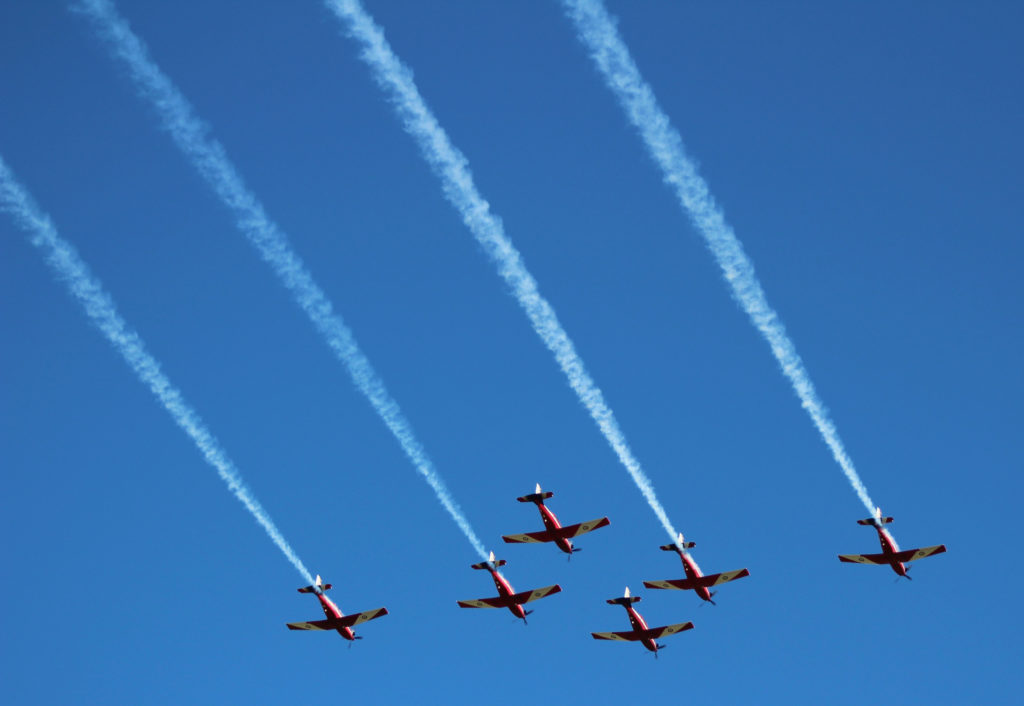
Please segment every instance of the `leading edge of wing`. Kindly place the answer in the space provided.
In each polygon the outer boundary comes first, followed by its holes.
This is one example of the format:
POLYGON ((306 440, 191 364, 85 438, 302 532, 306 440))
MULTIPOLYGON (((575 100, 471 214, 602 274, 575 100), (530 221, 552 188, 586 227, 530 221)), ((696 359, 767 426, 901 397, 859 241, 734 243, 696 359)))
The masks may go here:
POLYGON ((628 631, 626 632, 592 632, 592 638, 600 640, 631 641, 637 641, 643 639, 644 636, 634 631, 628 631))
POLYGON ((290 623, 286 624, 289 630, 314 630, 319 631, 330 630, 334 630, 341 626, 334 624, 334 619, 326 619, 313 621, 290 623))
POLYGON ((936 545, 936 546, 907 550, 898 552, 894 555, 897 561, 906 562, 913 561, 946 552, 946 545, 936 545))
POLYGON ((362 612, 336 618, 302 622, 288 623, 287 627, 292 630, 334 630, 351 627, 388 614, 387 608, 381 608, 362 612))
POLYGON ((740 570, 706 575, 696 579, 681 579, 657 581, 645 581, 644 586, 648 588, 660 589, 693 590, 699 587, 709 588, 730 581, 749 576, 749 570, 744 568, 740 570))
POLYGON ((335 622, 341 627, 352 627, 388 614, 387 608, 383 608, 376 609, 348 615, 341 617, 330 622, 335 622))
POLYGON ((485 598, 470 600, 461 600, 457 602, 459 607, 464 608, 502 608, 509 607, 512 603, 508 598, 500 597, 495 597, 491 598, 485 598))
POLYGON ((564 527, 556 531, 560 537, 567 539, 573 538, 609 525, 611 521, 606 517, 597 519, 564 527))
POLYGON ((513 594, 511 598, 516 604, 523 604, 549 596, 559 592, 563 589, 558 584, 513 594))
POLYGON ((552 533, 546 530, 527 533, 507 535, 502 536, 503 541, 507 543, 543 543, 555 541, 557 537, 552 533))
POLYGON ((642 636, 650 639, 658 639, 662 637, 673 635, 694 628, 693 622, 685 622, 671 625, 648 629, 642 636))
POLYGON ((877 553, 879 554, 849 555, 839 555, 839 560, 842 562, 867 564, 882 565, 889 564, 889 560, 885 554, 877 553))

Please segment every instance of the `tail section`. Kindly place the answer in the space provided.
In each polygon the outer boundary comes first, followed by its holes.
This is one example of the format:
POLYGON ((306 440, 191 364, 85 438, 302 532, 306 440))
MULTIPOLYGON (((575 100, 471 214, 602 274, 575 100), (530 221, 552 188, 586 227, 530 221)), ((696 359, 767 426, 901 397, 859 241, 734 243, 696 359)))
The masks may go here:
POLYGON ((691 549, 695 547, 695 542, 685 542, 682 533, 679 533, 677 543, 660 546, 660 549, 666 551, 679 551, 685 549, 691 549))
POLYGON ((549 491, 542 493, 540 483, 536 484, 536 489, 534 493, 523 496, 517 498, 517 501, 526 503, 527 502, 542 503, 546 499, 553 497, 553 493, 549 491))
POLYGON ((507 562, 504 560, 496 560, 493 551, 490 554, 489 561, 472 564, 471 568, 479 570, 487 570, 496 569, 499 567, 504 566, 507 562))
POLYGON ((323 584, 320 576, 317 575, 314 585, 303 587, 296 590, 301 593, 314 593, 319 594, 331 589, 333 584, 323 584))
POLYGON ((639 602, 642 599, 638 596, 630 596, 630 590, 627 586, 625 589, 624 596, 605 600, 609 604, 626 606, 633 603, 639 602))
POLYGON ((879 527, 882 525, 890 523, 893 521, 894 517, 883 517, 880 508, 876 508, 875 513, 873 517, 868 518, 856 521, 861 525, 865 525, 879 527))

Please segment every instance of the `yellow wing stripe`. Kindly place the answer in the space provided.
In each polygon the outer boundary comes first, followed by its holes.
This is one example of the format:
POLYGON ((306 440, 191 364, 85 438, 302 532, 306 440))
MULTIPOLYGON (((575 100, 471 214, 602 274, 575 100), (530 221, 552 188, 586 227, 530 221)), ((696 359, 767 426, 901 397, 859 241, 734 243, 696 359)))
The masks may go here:
POLYGON ((501 538, 508 543, 543 543, 543 541, 535 538, 527 534, 515 534, 511 535, 505 535, 501 538))
POLYGON ((623 641, 630 641, 629 639, 622 636, 614 632, 595 632, 591 635, 596 639, 610 640, 623 641))
POLYGON ((938 545, 919 549, 906 561, 912 561, 934 555, 934 554, 944 552, 946 551, 945 545, 938 545))
POLYGON ((296 623, 288 623, 287 626, 292 629, 301 630, 313 630, 318 631, 329 630, 332 628, 327 628, 307 622, 298 622, 296 623))
MULTIPOLYGON (((862 555, 840 555, 840 558, 850 562, 865 564, 870 564, 874 565, 879 563, 866 556, 862 555)), ((887 563, 886 561, 881 563, 887 563)))
POLYGON ((714 585, 718 585, 735 579, 741 574, 745 571, 741 569, 735 571, 725 572, 719 575, 714 584, 714 585))

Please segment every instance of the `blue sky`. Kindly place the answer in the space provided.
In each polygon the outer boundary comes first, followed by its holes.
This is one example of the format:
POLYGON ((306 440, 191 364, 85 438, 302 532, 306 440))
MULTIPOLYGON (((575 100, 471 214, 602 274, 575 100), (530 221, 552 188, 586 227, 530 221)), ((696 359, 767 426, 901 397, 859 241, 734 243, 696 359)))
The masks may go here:
POLYGON ((916 702, 1006 701, 1016 689, 1021 624, 1014 606, 1016 509, 1021 493, 1021 176, 1021 10, 1000 4, 890 6, 609 3, 626 41, 755 264, 869 489, 904 547, 946 542, 950 552, 915 566, 915 582, 894 584, 891 571, 838 563, 835 554, 876 550, 859 503, 637 138, 555 3, 367 3, 455 144, 600 385, 674 523, 698 543, 696 557, 708 572, 749 567, 752 577, 723 588, 713 609, 691 594, 643 591, 642 581, 680 576, 662 529, 454 210, 335 19, 318 3, 120 3, 120 9, 197 110, 345 318, 480 536, 509 562, 507 576, 519 590, 559 582, 564 592, 541 602, 526 628, 505 612, 458 610, 455 600, 492 595, 490 580, 468 567, 476 555, 312 327, 172 142, 85 22, 60 3, 7 3, 0 12, 0 154, 106 286, 126 318, 216 435, 304 563, 337 586, 332 595, 347 612, 386 605, 392 614, 367 626, 351 651, 336 636, 287 632, 284 622, 319 617, 297 574, 84 315, 10 218, 0 218, 0 458, 6 471, 1 518, 9 542, 0 591, 5 608, 0 699, 13 703, 280 703, 298 698, 518 703, 528 698, 617 702, 679 695, 728 702, 856 703, 876 695, 916 702), (608 514, 612 526, 586 537, 571 564, 552 547, 502 546, 500 534, 539 529, 537 513, 513 500, 539 482, 556 493, 550 505, 568 523, 608 514), (625 616, 603 602, 629 584, 650 623, 695 622, 656 662, 638 646, 594 642, 588 631, 626 629, 625 616))

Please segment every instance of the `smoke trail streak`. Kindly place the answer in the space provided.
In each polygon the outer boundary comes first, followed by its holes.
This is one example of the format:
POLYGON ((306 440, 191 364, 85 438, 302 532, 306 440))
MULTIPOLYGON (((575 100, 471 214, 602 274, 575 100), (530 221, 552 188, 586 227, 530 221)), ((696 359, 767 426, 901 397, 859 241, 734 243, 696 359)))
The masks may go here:
POLYGON ((0 156, 0 209, 10 213, 18 225, 30 235, 32 244, 42 251, 47 262, 58 277, 66 283, 73 296, 80 301, 89 317, 126 361, 141 381, 148 386, 176 423, 193 441, 230 490, 253 516, 291 563, 309 583, 313 582, 311 574, 242 479, 236 467, 207 428, 197 413, 184 399, 180 391, 172 385, 137 333, 131 330, 118 312, 113 301, 71 244, 61 238, 48 216, 41 212, 30 196, 15 179, 4 160, 0 156))
POLYGON ((750 260, 710 194, 709 188, 686 153, 680 136, 658 104, 651 88, 642 77, 601 0, 563 0, 567 14, 574 23, 579 37, 588 50, 608 85, 639 132, 655 162, 661 167, 666 183, 673 188, 680 202, 707 243, 732 290, 732 294, 767 341, 784 374, 790 381, 795 392, 865 507, 874 512, 875 506, 844 447, 836 429, 778 315, 768 303, 750 260))
POLYGON ((76 7, 93 22, 99 35, 109 46, 115 58, 125 64, 141 95, 152 103, 164 127, 220 199, 232 211, 237 227, 261 254, 349 372, 356 386, 367 398, 417 470, 430 485, 438 499, 480 556, 486 558, 487 552, 416 437, 410 424, 360 349, 353 335, 297 254, 292 249, 287 237, 265 213, 262 204, 246 186, 220 143, 208 135, 209 131, 180 91, 152 60, 145 46, 108 0, 80 0, 76 7))
POLYGON ((540 295, 536 282, 525 266, 519 253, 505 234, 502 223, 476 189, 465 157, 452 143, 422 98, 413 80, 411 72, 394 54, 381 29, 356 0, 327 0, 327 6, 348 26, 350 34, 363 44, 362 59, 369 65, 378 83, 390 97, 406 129, 416 140, 425 158, 442 182, 444 195, 460 214, 465 224, 495 263, 540 337, 554 355, 573 389, 594 420, 671 538, 675 542, 677 533, 657 498, 652 484, 632 452, 609 406, 588 372, 550 304, 540 295))

